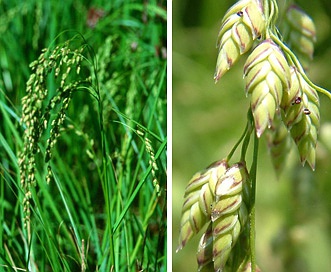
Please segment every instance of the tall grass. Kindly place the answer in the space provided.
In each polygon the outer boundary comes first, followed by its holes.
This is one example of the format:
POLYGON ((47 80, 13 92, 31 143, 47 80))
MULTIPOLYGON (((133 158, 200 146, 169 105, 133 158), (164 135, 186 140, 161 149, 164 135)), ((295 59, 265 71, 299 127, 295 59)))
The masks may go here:
POLYGON ((0 244, 0 270, 17 271, 138 271, 143 269, 149 271, 166 271, 166 130, 166 12, 165 1, 151 1, 144 3, 137 1, 96 1, 92 3, 77 1, 66 1, 60 4, 56 1, 41 2, 32 0, 22 3, 18 1, 2 1, 0 5, 2 21, 0 28, 0 67, 1 71, 0 88, 0 114, 1 118, 0 137, 0 202, 0 244), (42 100, 34 88, 26 99, 39 99, 39 119, 40 137, 29 136, 29 118, 21 120, 28 79, 33 72, 29 64, 38 59, 44 47, 53 52, 58 44, 60 50, 65 47, 66 41, 70 41, 72 51, 82 48, 79 54, 82 58, 80 72, 76 74, 77 64, 72 66, 63 86, 61 80, 67 71, 61 68, 59 76, 55 78, 56 68, 44 67, 50 71, 45 75, 45 84, 48 92, 42 100), (23 172, 29 164, 18 160, 31 143, 30 139, 36 140, 36 153, 32 152, 35 182, 24 188, 23 176, 28 177, 33 171, 23 172), (54 129, 53 120, 57 120, 62 109, 64 119, 56 129, 56 141, 50 145, 54 129), (87 25, 88 13, 94 11, 101 16, 95 25, 87 25), (70 94, 70 101, 66 104, 66 94, 70 94), (69 91, 65 93, 65 86, 70 86, 69 91), (28 191, 31 197, 25 198, 28 191), (79 84, 71 86, 75 81, 79 84))

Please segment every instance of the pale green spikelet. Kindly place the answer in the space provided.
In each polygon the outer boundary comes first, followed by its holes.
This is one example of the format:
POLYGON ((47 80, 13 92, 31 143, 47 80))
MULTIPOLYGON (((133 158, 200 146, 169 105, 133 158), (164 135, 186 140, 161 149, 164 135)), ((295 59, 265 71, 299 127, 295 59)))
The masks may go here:
POLYGON ((307 69, 313 57, 314 49, 314 44, 316 40, 316 32, 315 25, 313 21, 301 8, 296 5, 290 5, 286 12, 285 19, 281 25, 281 28, 284 39, 287 43, 288 46, 292 49, 295 54, 299 59, 303 67, 307 69))
POLYGON ((303 92, 300 80, 301 75, 299 73, 296 67, 292 66, 290 67, 291 81, 291 86, 288 92, 284 92, 283 98, 282 100, 281 107, 284 111, 284 115, 285 115, 284 121, 287 127, 290 128, 301 120, 304 106, 303 107, 304 103, 302 103, 303 97, 303 92))
POLYGON ((235 244, 247 220, 247 210, 246 205, 243 199, 249 199, 244 195, 247 193, 247 189, 243 188, 249 186, 248 182, 249 176, 244 161, 231 166, 218 181, 216 187, 216 199, 212 214, 213 255, 214 269, 216 271, 223 271, 223 270, 228 259, 231 251, 235 244))
POLYGON ((224 173, 228 167, 227 160, 222 160, 214 163, 205 170, 194 175, 187 186, 185 191, 184 202, 182 209, 181 223, 179 241, 179 245, 177 251, 182 249, 185 245, 195 234, 199 232, 206 222, 210 220, 211 211, 215 200, 215 188, 218 180, 224 173))
POLYGON ((286 164, 286 160, 289 153, 291 149, 292 143, 290 135, 288 129, 281 119, 281 115, 276 115, 272 126, 267 132, 267 136, 268 146, 272 162, 277 176, 279 177, 286 164))
POLYGON ((251 106, 254 119, 256 132, 258 137, 262 135, 266 128, 270 128, 277 110, 282 100, 283 92, 288 90, 290 86, 290 70, 287 62, 282 52, 276 44, 271 39, 267 39, 260 43, 249 56, 244 67, 244 76, 246 87, 246 93, 251 95, 251 106))
POLYGON ((315 159, 317 136, 320 125, 319 98, 317 91, 306 81, 304 77, 295 67, 290 67, 291 79, 291 87, 288 92, 285 92, 281 106, 284 111, 285 116, 284 121, 288 128, 290 129, 291 135, 295 142, 298 148, 301 160, 303 164, 307 161, 313 170, 315 167, 315 159))
POLYGON ((217 46, 219 50, 214 78, 216 82, 226 73, 239 58, 243 54, 250 50, 253 46, 253 42, 263 34, 265 30, 265 25, 261 2, 257 0, 242 0, 233 5, 227 12, 224 17, 218 36, 217 46))
POLYGON ((233 247, 239 236, 247 220, 247 211, 245 203, 242 203, 241 207, 236 212, 218 217, 216 220, 208 225, 207 229, 201 238, 199 244, 197 253, 198 271, 221 271, 225 265, 233 247))
POLYGON ((310 166, 314 171, 315 167, 315 163, 316 151, 317 137, 320 125, 319 100, 316 90, 311 87, 304 79, 300 74, 300 84, 302 88, 303 92, 302 99, 303 109, 301 113, 302 117, 299 122, 292 126, 291 130, 291 134, 298 148, 299 153, 302 164, 303 164, 307 161, 310 166))

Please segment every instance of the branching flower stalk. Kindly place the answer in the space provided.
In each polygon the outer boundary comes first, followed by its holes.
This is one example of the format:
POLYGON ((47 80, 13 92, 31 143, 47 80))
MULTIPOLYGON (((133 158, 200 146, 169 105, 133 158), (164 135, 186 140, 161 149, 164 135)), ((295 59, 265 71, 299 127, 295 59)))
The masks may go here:
MULTIPOLYGON (((25 130, 23 137, 24 144, 23 149, 19 155, 19 164, 21 184, 23 195, 22 201, 24 220, 23 219, 24 226, 27 232, 27 243, 30 244, 32 239, 31 218, 31 211, 36 195, 37 175, 42 175, 46 169, 45 179, 48 184, 52 178, 52 171, 50 161, 52 157, 52 151, 61 133, 61 129, 66 118, 66 113, 71 101, 74 92, 91 83, 88 77, 81 76, 80 71, 84 60, 83 53, 86 47, 84 43, 77 46, 77 38, 72 39, 51 49, 44 49, 38 59, 30 64, 32 72, 26 86, 27 95, 22 98, 22 114, 21 123, 25 130), (47 83, 52 76, 54 85, 52 87, 47 83), (46 142, 43 138, 49 133, 46 142)), ((34 259, 32 250, 26 249, 30 266, 34 259)))
MULTIPOLYGON (((68 109, 73 93, 82 86, 90 82, 89 78, 77 79, 80 72, 83 59, 82 53, 85 48, 85 44, 77 49, 72 48, 73 41, 67 41, 62 45, 57 46, 52 50, 48 49, 44 49, 38 59, 29 65, 33 71, 27 83, 27 95, 22 98, 22 114, 21 123, 25 126, 24 139, 24 148, 20 155, 19 163, 20 169, 21 183, 25 196, 24 198, 25 222, 28 222, 30 218, 30 208, 31 188, 36 185, 36 166, 39 154, 43 152, 44 160, 47 164, 52 156, 52 147, 56 144, 57 140, 60 135, 60 129, 66 117, 66 110, 68 109), (39 143, 49 128, 50 124, 50 135, 46 142, 46 150, 41 150, 39 143), (56 89, 50 92, 47 81, 50 76, 54 76, 57 83, 56 89), (54 113, 55 117, 50 113, 54 113)), ((51 173, 49 170, 45 180, 49 182, 51 178, 51 173)))
POLYGON ((306 75, 306 71, 312 58, 316 33, 314 24, 310 17, 295 4, 289 5, 284 15, 286 19, 278 27, 279 8, 276 0, 239 0, 224 15, 217 41, 218 55, 214 78, 216 83, 245 53, 249 52, 243 71, 246 96, 251 100, 247 116, 247 124, 243 134, 225 159, 212 164, 206 169, 196 174, 190 181, 185 190, 178 250, 182 249, 190 239, 206 226, 208 226, 200 241, 197 255, 198 271, 260 271, 256 263, 255 248, 255 202, 258 150, 260 137, 266 134, 274 168, 280 173, 284 167, 287 155, 292 147, 296 146, 302 165, 306 162, 315 170, 316 145, 320 124, 319 99, 318 93, 326 94, 331 100, 331 92, 315 85, 306 75), (254 133, 252 163, 249 172, 246 166, 246 159, 252 133, 254 133), (230 163, 234 154, 241 144, 240 162, 230 163), (245 255, 233 253, 237 242, 245 255))
MULTIPOLYGON (((44 175, 44 165, 46 169, 45 179, 48 184, 53 178, 51 163, 53 149, 62 131, 68 109, 74 93, 78 91, 86 91, 97 100, 102 153, 102 170, 98 169, 102 184, 104 188, 107 213, 107 227, 110 246, 110 263, 114 264, 112 217, 111 219, 112 210, 110 202, 112 191, 113 170, 109 160, 106 143, 104 127, 102 98, 100 92, 97 73, 97 68, 96 57, 93 50, 81 35, 78 35, 64 43, 57 46, 53 49, 49 48, 43 50, 39 58, 30 65, 32 73, 27 83, 27 94, 22 100, 22 114, 21 123, 25 127, 24 136, 24 144, 23 149, 19 155, 19 164, 22 190, 24 195, 23 202, 24 225, 27 231, 28 241, 28 245, 31 241, 32 234, 31 225, 31 208, 33 205, 35 195, 34 191, 37 184, 36 174, 44 175), (52 90, 48 83, 50 79, 53 83, 52 90), (43 142, 46 147, 43 150, 43 142), (88 55, 92 60, 88 60, 88 55), (88 76, 92 72, 92 77, 88 76), (80 71, 84 69, 83 73, 80 71)), ((28 259, 33 259, 33 254, 31 251, 28 259)))

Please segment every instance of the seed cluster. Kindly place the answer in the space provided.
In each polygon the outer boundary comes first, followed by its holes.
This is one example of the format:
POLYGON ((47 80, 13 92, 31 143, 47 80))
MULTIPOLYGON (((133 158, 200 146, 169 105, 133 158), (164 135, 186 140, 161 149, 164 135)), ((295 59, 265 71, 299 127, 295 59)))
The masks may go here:
POLYGON ((182 249, 191 238, 201 230, 204 225, 208 223, 207 229, 200 240, 197 256, 199 271, 211 271, 207 269, 218 271, 222 271, 239 236, 245 226, 247 219, 247 213, 246 203, 249 198, 249 176, 244 162, 240 162, 229 166, 227 160, 216 161, 205 170, 196 174, 191 180, 187 186, 185 191, 184 202, 182 210, 181 225, 179 244, 177 251, 182 249))
POLYGON ((292 141, 297 147, 302 164, 308 163, 315 170, 315 156, 318 132, 320 125, 319 104, 318 87, 309 80, 303 67, 307 68, 313 53, 316 37, 314 24, 308 15, 297 6, 293 5, 289 6, 285 15, 286 19, 282 22, 281 27, 284 31, 284 36, 277 30, 275 24, 278 8, 275 1, 241 0, 232 6, 225 15, 218 37, 219 52, 216 67, 215 80, 217 81, 233 64, 244 53, 253 48, 244 65, 244 77, 246 93, 249 97, 257 136, 259 137, 268 130, 268 141, 272 156, 277 157, 273 160, 276 170, 281 169, 280 158, 284 159, 288 153, 288 146, 292 141), (270 6, 267 9, 262 5, 266 3, 270 6), (264 10, 270 10, 270 14, 265 14, 264 10))
POLYGON ((314 48, 314 44, 316 40, 316 31, 314 23, 310 17, 299 7, 295 4, 290 5, 285 14, 285 19, 281 25, 280 24, 280 29, 284 38, 287 42, 287 43, 298 58, 304 69, 308 69, 310 63, 313 58, 314 48))
MULTIPOLYGON (((60 135, 60 129, 66 117, 66 112, 70 103, 73 91, 81 84, 87 80, 77 80, 83 58, 83 54, 84 46, 74 50, 70 46, 72 41, 68 41, 63 44, 55 47, 53 50, 47 49, 43 49, 38 59, 30 64, 32 72, 26 86, 26 94, 22 99, 22 114, 21 123, 25 129, 23 138, 24 142, 23 149, 20 153, 19 158, 19 164, 22 189, 25 195, 23 201, 24 211, 26 216, 25 221, 30 221, 30 211, 31 187, 36 186, 36 177, 38 158, 42 157, 40 146, 42 143, 42 137, 48 129, 50 122, 50 132, 46 144, 46 149, 44 157, 45 162, 49 161, 51 157, 51 151, 60 135), (54 90, 49 90, 48 81, 52 77, 58 85, 54 90), (51 118, 54 112, 55 118, 51 118), (71 71, 74 67, 74 72, 71 71)), ((51 170, 48 164, 46 180, 49 182, 51 178, 51 170)))
POLYGON ((205 170, 196 174, 189 182, 185 190, 184 201, 182 211, 178 251, 182 249, 191 238, 199 232, 203 227, 207 226, 198 246, 197 259, 199 271, 224 271, 228 260, 235 259, 231 271, 260 271, 255 262, 254 249, 248 247, 254 244, 254 220, 248 222, 247 217, 254 218, 257 149, 254 145, 254 159, 250 174, 246 168, 245 156, 253 130, 256 134, 256 140, 266 133, 271 158, 278 175, 284 167, 287 155, 295 144, 302 163, 307 163, 315 170, 315 164, 317 137, 320 125, 319 100, 318 91, 331 96, 327 91, 313 84, 305 73, 313 54, 315 38, 315 25, 306 13, 294 5, 288 7, 280 28, 276 27, 278 12, 278 6, 275 0, 240 0, 231 7, 224 16, 217 40, 218 54, 214 78, 216 82, 234 65, 243 54, 249 52, 243 70, 246 94, 250 100, 250 107, 247 126, 243 136, 228 157, 211 165, 205 170), (241 161, 232 165, 227 162, 242 141, 241 161), (238 243, 239 251, 232 250, 238 243), (283 37, 279 29, 284 31, 283 37))
POLYGON ((240 1, 229 9, 223 18, 223 22, 218 35, 217 47, 219 48, 219 51, 214 79, 217 81, 226 73, 239 58, 243 54, 251 49, 254 41, 258 39, 265 30, 264 16, 262 10, 262 6, 260 1, 250 0, 252 1, 240 1))
POLYGON ((160 194, 160 186, 156 173, 158 171, 158 167, 156 162, 154 148, 153 148, 151 140, 147 137, 146 137, 145 133, 140 130, 136 130, 137 134, 144 137, 145 146, 146 150, 150 157, 149 162, 150 166, 152 167, 151 172, 153 180, 152 182, 157 194, 160 194))

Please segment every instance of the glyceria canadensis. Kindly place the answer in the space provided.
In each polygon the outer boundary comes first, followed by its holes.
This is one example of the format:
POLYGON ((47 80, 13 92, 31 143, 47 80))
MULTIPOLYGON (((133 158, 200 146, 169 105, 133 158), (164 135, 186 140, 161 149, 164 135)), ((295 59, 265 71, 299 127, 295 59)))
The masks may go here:
POLYGON ((218 54, 214 81, 219 81, 246 52, 248 56, 243 68, 243 75, 246 96, 251 100, 247 116, 247 125, 242 136, 227 156, 194 175, 186 187, 182 211, 178 250, 182 249, 193 236, 198 234, 205 226, 207 227, 200 240, 197 253, 198 271, 261 271, 256 263, 255 250, 255 198, 258 144, 261 137, 265 134, 275 170, 279 174, 283 169, 290 150, 295 146, 303 166, 306 162, 315 171, 316 144, 320 125, 320 115, 319 92, 331 98, 330 92, 312 83, 306 73, 313 56, 316 33, 315 26, 312 20, 301 8, 294 4, 287 5, 283 20, 278 23, 279 8, 276 0, 240 0, 230 7, 223 18, 217 41, 218 54), (246 155, 252 135, 254 137, 252 166, 248 168, 246 155), (241 156, 239 161, 234 163, 230 162, 234 153, 241 144, 241 156))

